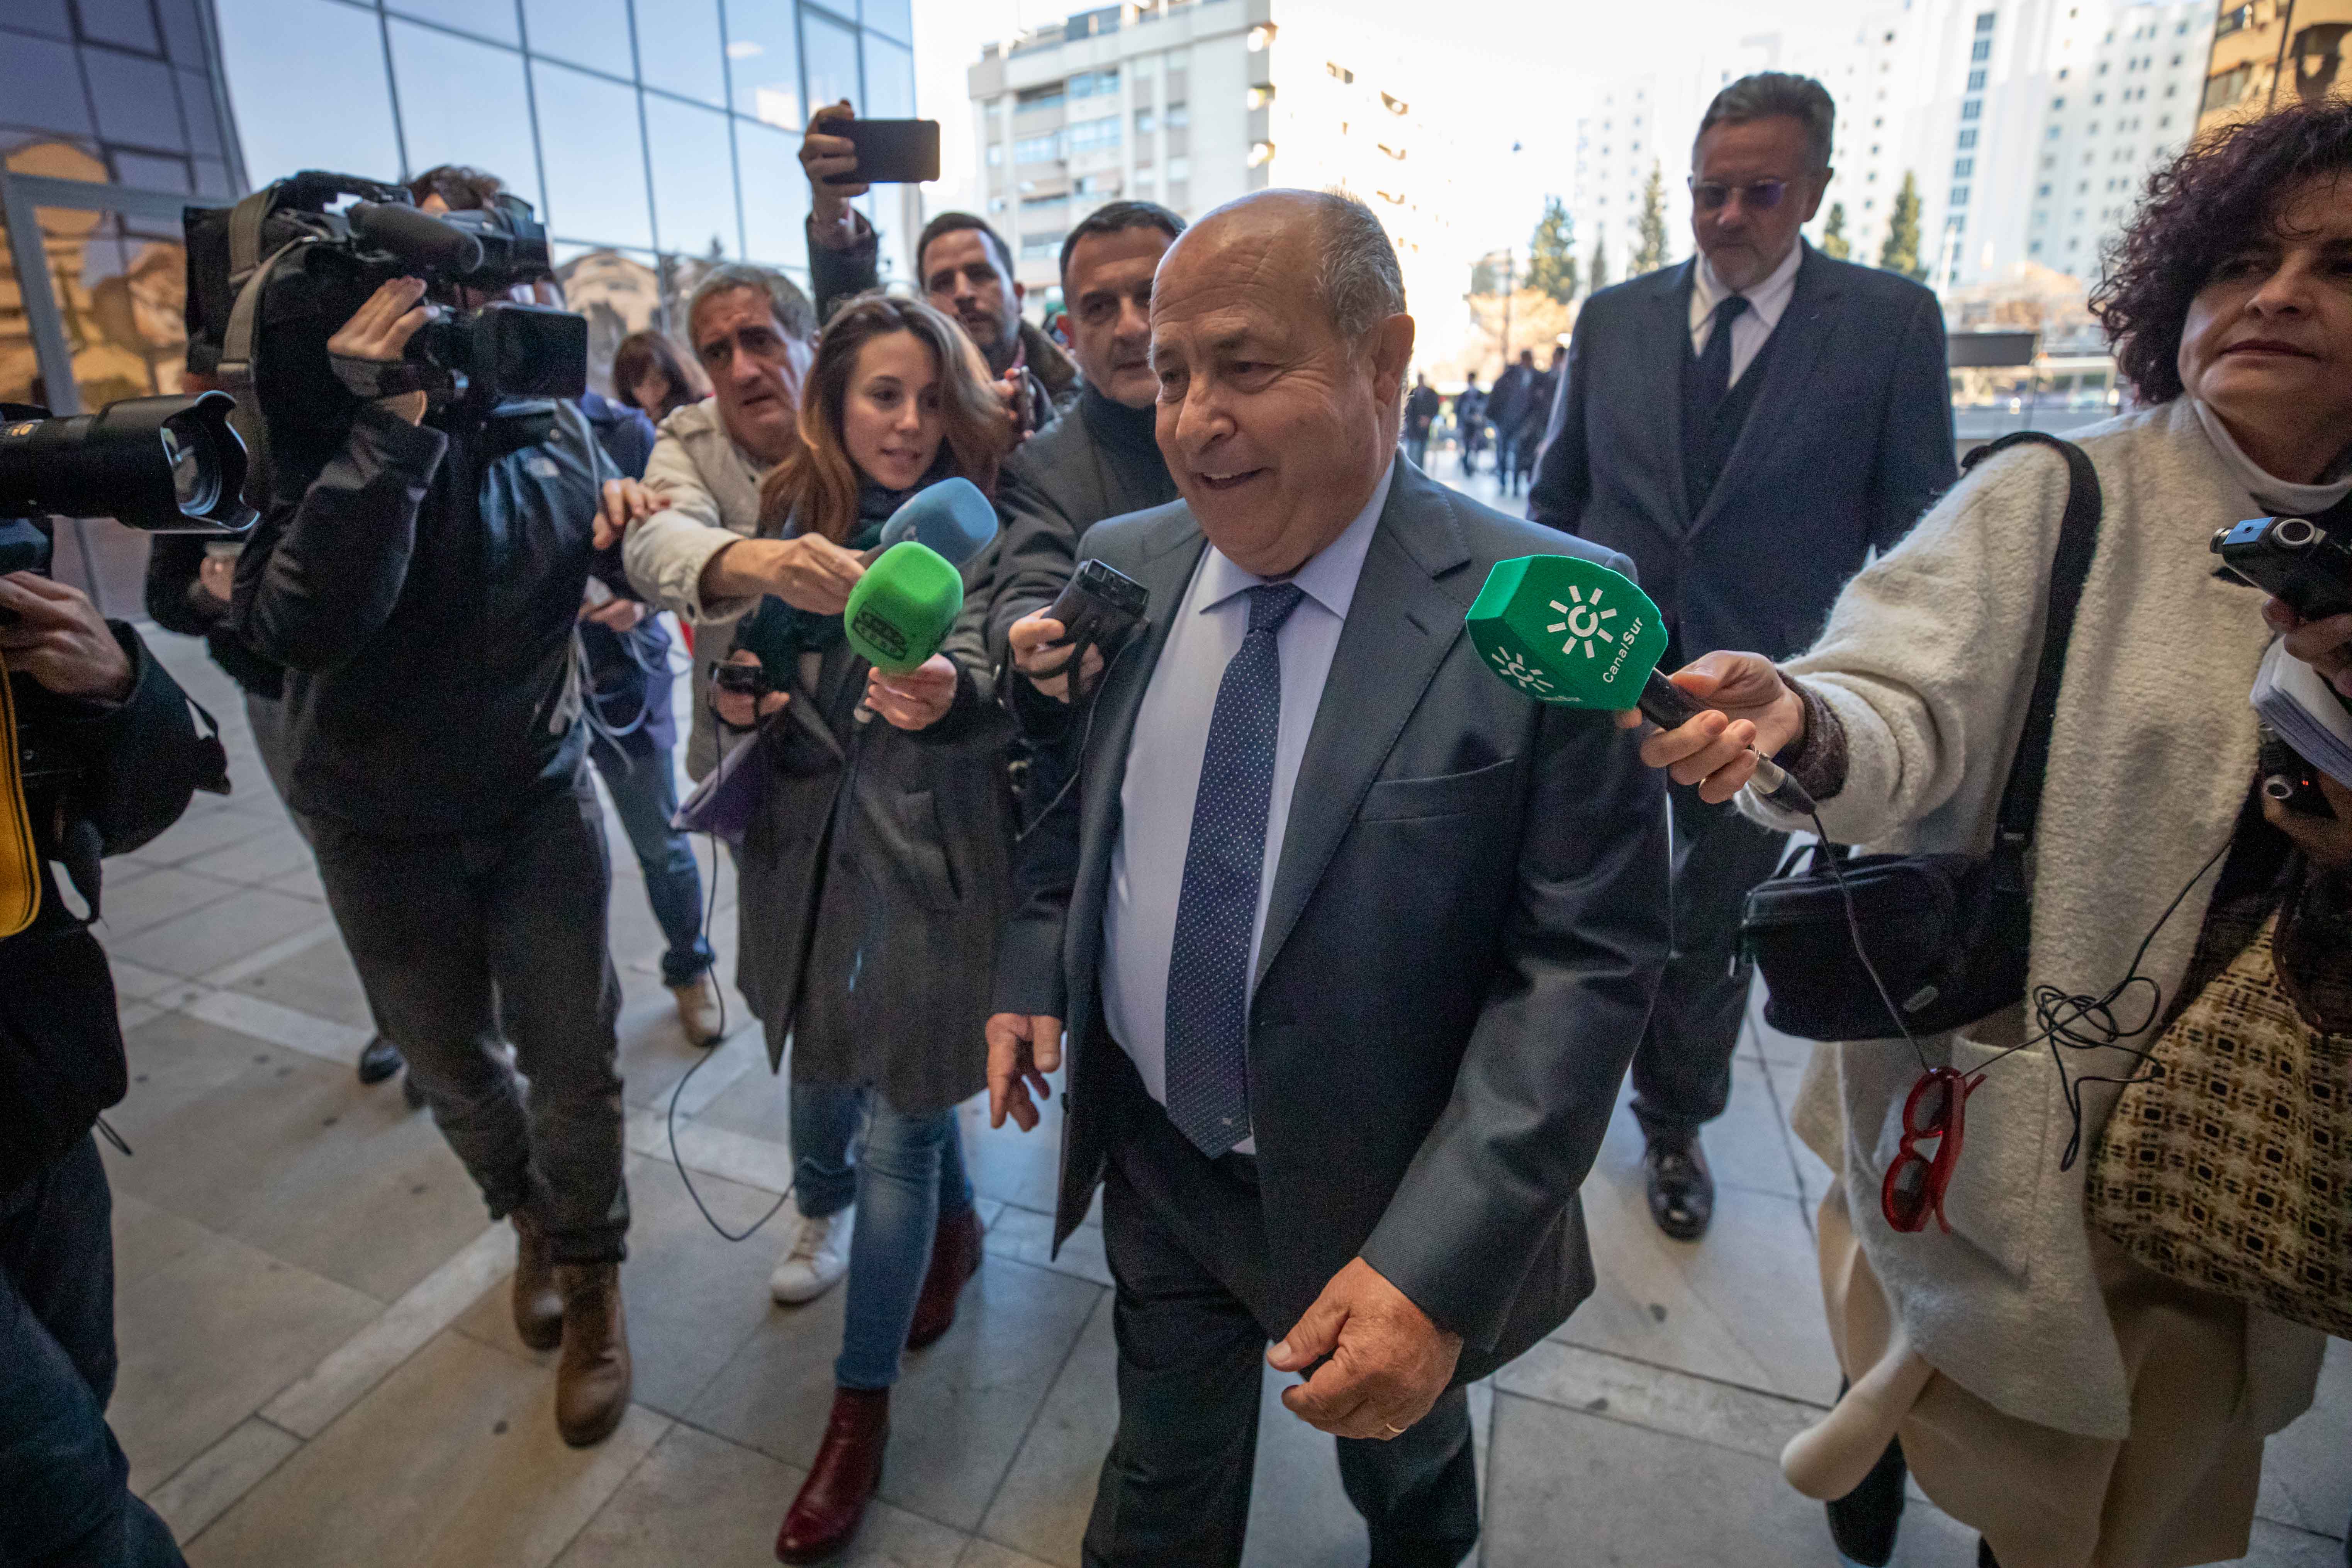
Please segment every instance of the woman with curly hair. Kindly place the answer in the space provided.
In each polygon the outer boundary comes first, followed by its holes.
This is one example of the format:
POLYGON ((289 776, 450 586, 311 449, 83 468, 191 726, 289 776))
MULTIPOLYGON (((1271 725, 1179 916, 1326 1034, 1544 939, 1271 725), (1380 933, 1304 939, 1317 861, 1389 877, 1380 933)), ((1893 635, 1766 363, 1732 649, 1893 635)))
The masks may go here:
MULTIPOLYGON (((2094 301, 2142 406, 2075 437, 2097 472, 2105 509, 2065 660, 2033 854, 2030 987, 2095 996, 2126 978, 2145 933, 2158 928, 2137 969, 2162 989, 2153 1026, 2125 1043, 2143 1047, 2283 910, 2342 911, 2352 858, 2352 792, 2325 782, 2334 818, 2293 816, 2254 788, 2258 734, 2247 695, 2273 636, 2351 695, 2352 616, 2305 625, 2256 590, 2216 574, 2208 542, 2217 527, 2267 512, 2312 513, 2352 492, 2352 106, 2331 101, 2227 129, 2157 174, 2094 301)), ((2147 1269, 2085 1220, 2084 1160, 2063 1162, 2074 1118, 2044 1041, 1997 1060, 2037 1031, 2023 1005, 1920 1043, 1930 1061, 1984 1078, 1967 1102, 1966 1142, 1942 1205, 1950 1228, 1896 1229, 1882 1214, 1882 1183, 1904 1144, 1904 1106, 1921 1069, 1899 1039, 1818 1047, 1794 1113, 1799 1132, 1841 1176, 1823 1202, 1817 1233, 1832 1339, 1855 1382, 1906 1339, 1918 1390, 1869 1479, 1829 1509, 1846 1561, 1883 1564, 1892 1551, 1906 1462, 1928 1498, 1984 1536, 1979 1560, 2016 1568, 2177 1568, 2246 1553, 2264 1441, 2309 1405, 2325 1341, 2316 1332, 2147 1269)), ((2069 470, 2052 449, 2026 445, 1980 463, 1897 546, 1847 585, 1815 647, 1783 667, 1742 652, 1709 654, 1675 678, 1715 710, 1644 742, 1650 763, 1780 828, 1804 826, 1743 791, 1757 752, 1780 755, 1815 796, 1832 840, 1906 851, 1985 854, 2035 674, 2069 470)), ((2337 913, 2277 940, 2277 967, 2324 1029, 2352 1028, 2352 934, 2337 913)), ((2082 1148, 2094 1148, 2118 1091, 2139 1060, 2114 1046, 2061 1053, 2083 1089, 2082 1148)), ((1865 1468, 1884 1437, 1881 1425, 1853 1456, 1865 1468)))
MULTIPOLYGON (((765 1028, 772 1066, 791 1047, 794 1148, 858 1146, 855 1170, 800 1159, 795 1197, 804 1217, 846 1216, 854 1203, 844 1328, 830 1420, 776 1543, 784 1563, 821 1562, 848 1542, 877 1483, 902 1350, 928 1345, 952 1326, 960 1289, 981 1264, 981 1230, 960 1144, 955 1106, 984 1086, 984 1032, 997 928, 1010 910, 1013 815, 1005 757, 1012 722, 994 700, 984 641, 987 595, 975 592, 943 650, 907 675, 885 675, 845 642, 843 590, 827 614, 769 596, 740 625, 730 663, 761 667, 766 696, 713 689, 718 718, 760 749, 770 779, 740 854, 740 987, 765 1028), (818 1122, 837 1124, 840 1137, 814 1137, 818 1122)), ((761 533, 824 537, 860 572, 890 515, 919 489, 957 477, 991 492, 1012 432, 1005 407, 976 350, 955 321, 925 303, 869 294, 845 303, 822 332, 799 410, 800 446, 761 482, 761 533)), ((782 1301, 808 1297, 782 1287, 796 1261, 789 1253, 771 1288, 782 1301)), ((993 557, 984 551, 967 573, 970 586, 993 557)))

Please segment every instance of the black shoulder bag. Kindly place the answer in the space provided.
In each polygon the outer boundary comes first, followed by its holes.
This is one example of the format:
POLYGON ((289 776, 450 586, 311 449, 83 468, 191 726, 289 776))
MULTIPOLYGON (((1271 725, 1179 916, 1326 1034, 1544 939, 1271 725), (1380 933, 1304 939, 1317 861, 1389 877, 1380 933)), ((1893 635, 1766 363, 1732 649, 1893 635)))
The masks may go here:
POLYGON ((1983 858, 1959 854, 1874 855, 1839 858, 1843 889, 1826 861, 1839 851, 1821 843, 1794 849, 1777 875, 1748 894, 1742 923, 1742 948, 1763 972, 1769 989, 1765 1020, 1785 1034, 1817 1040, 1860 1040, 1935 1033, 1966 1026, 2023 999, 2032 922, 2027 856, 2035 831, 2068 643, 2097 540, 2103 498, 2093 465, 2078 447, 2046 433, 2023 430, 1971 452, 1965 468, 2019 443, 2033 442, 2058 449, 2069 466, 2069 489, 2049 582, 2047 623, 2028 713, 2000 805, 1993 849, 1983 858), (1860 941, 1902 1018, 1892 1016, 1856 947, 1860 941))

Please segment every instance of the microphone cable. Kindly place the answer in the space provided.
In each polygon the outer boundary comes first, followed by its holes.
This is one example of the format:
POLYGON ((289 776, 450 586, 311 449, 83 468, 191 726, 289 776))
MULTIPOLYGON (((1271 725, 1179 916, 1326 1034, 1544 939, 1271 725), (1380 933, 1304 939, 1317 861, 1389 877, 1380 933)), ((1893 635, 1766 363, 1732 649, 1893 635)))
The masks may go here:
MULTIPOLYGON (((1059 809, 1081 778, 1084 754, 1089 749, 1100 696, 1118 663, 1139 639, 1143 626, 1139 625, 1114 652, 1088 692, 1086 721, 1077 754, 1078 763, 1053 797, 1026 827, 1016 833, 1014 842, 1016 850, 1059 809)), ((1069 670, 1073 690, 1077 685, 1076 662, 1083 649, 1067 659, 1062 668, 1069 670)))

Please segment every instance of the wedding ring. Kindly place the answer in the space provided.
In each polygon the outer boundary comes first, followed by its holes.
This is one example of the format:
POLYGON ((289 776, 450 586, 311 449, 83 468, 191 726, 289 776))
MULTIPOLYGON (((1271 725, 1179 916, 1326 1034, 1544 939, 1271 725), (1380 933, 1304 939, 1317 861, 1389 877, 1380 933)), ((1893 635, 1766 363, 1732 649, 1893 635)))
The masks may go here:
POLYGON ((1383 1423, 1386 1436, 1392 1437, 1402 1435, 1406 1427, 1383 1423))

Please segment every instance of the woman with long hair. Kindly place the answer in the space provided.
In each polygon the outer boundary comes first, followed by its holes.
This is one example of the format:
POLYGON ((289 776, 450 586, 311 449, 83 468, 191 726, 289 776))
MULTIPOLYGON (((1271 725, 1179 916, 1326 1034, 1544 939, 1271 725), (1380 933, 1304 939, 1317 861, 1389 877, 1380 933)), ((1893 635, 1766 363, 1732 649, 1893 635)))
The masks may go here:
MULTIPOLYGON (((1864 1410, 1895 1418, 1895 1445, 1859 1419, 1838 1476, 1879 1462, 1829 1513, 1847 1562, 1887 1562, 1908 1468, 1930 1500, 1982 1535, 1979 1561, 2009 1568, 2178 1568, 2246 1553, 2266 1438, 2310 1405, 2325 1340, 2317 1330, 2125 1244, 2104 1182, 2085 1185, 2104 1137, 2133 1137, 2146 1119, 2114 1114, 2121 1084, 2166 1061, 2178 1019, 2273 984, 2314 1037, 2352 1029, 2352 790, 2322 778, 2326 811, 2295 816, 2262 791, 2252 687, 2273 643, 2352 696, 2352 615, 2304 623, 2288 606, 2214 569, 2213 532, 2263 513, 2315 516, 2352 494, 2352 106, 2334 99, 2221 130, 2154 174, 2093 301, 2144 406, 2076 434, 2105 501, 2063 661, 2032 854, 2029 998, 1959 1029, 1919 1038, 1825 1043, 1814 1050, 1792 1121, 1834 1171, 1816 1231, 1832 1336, 1864 1410), (1922 1057, 1967 1077, 1965 1123, 1920 1097, 1922 1057), (1949 1130, 1924 1173, 1916 1110, 1949 1130), (1910 1192, 1937 1193, 1937 1226, 1910 1192)), ((1644 742, 1643 757, 1715 802, 1741 791, 1759 753, 1777 755, 1814 797, 1832 840, 1914 853, 1985 854, 2035 681, 2069 481, 2060 456, 2031 445, 1982 461, 1903 541, 1846 585, 1814 647, 1781 668, 1753 653, 1712 652, 1675 679, 1712 710, 1644 742)), ((1806 825, 1747 794, 1740 809, 1785 829, 1806 825)), ((2213 1181, 2213 1210, 2243 1201, 2213 1181)))
MULTIPOLYGON (((856 1207, 835 1403, 821 1447, 781 1530, 776 1551, 785 1563, 820 1562, 850 1540, 877 1481, 900 1355, 947 1332, 962 1283, 980 1267, 980 1228, 962 1161, 954 1108, 984 1085, 983 1030, 997 927, 1010 910, 1013 816, 1004 753, 1011 723, 992 699, 982 594, 974 592, 945 649, 906 676, 884 676, 847 646, 840 609, 845 585, 824 613, 769 598, 743 623, 730 662, 760 667, 765 695, 719 691, 714 706, 730 727, 751 726, 771 776, 740 857, 741 987, 765 1026, 772 1065, 792 1040, 793 1095, 864 1121, 856 1169, 796 1197, 805 1215, 856 1207)), ((823 332, 800 407, 801 447, 762 482, 762 532, 820 536, 853 552, 874 550, 885 521, 914 492, 953 476, 992 492, 1011 427, 976 351, 953 321, 924 303, 871 295, 849 302, 823 332)))
POLYGON ((641 411, 658 426, 675 410, 700 401, 707 394, 699 373, 665 332, 650 329, 629 333, 615 348, 611 379, 621 402, 641 411))

